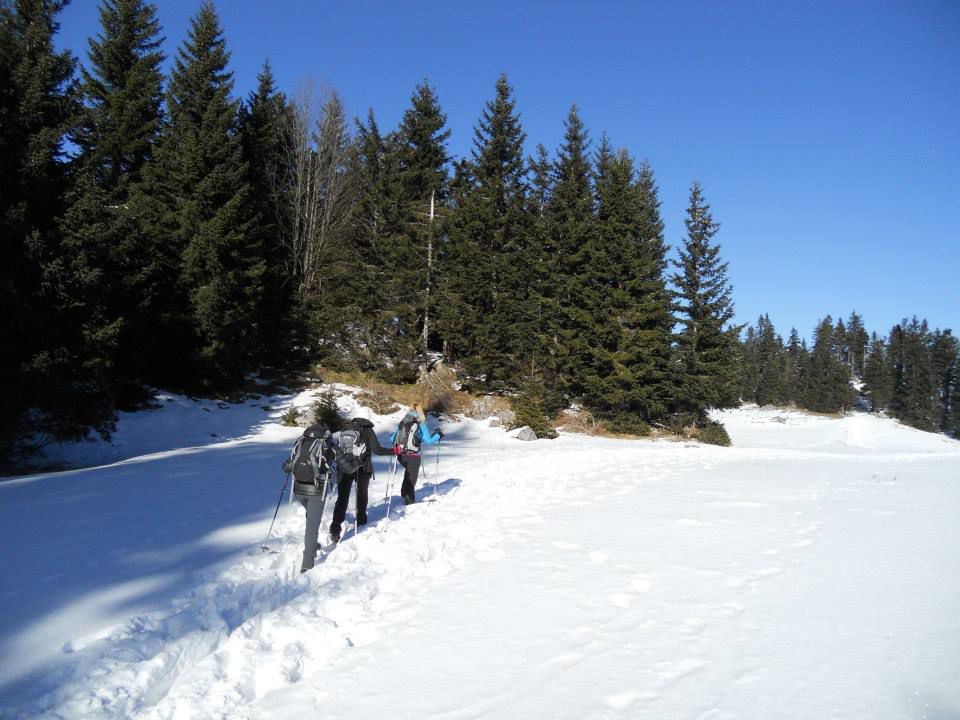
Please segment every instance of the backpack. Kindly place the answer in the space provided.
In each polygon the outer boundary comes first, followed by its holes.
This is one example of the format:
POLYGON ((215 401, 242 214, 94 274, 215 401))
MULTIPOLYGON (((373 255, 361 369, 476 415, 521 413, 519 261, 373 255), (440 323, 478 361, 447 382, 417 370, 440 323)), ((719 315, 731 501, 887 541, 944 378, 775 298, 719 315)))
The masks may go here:
POLYGON ((367 456, 367 448, 360 431, 356 425, 352 424, 340 431, 336 454, 336 461, 339 472, 348 474, 355 472, 361 467, 367 456))
POLYGON ((415 419, 401 421, 394 437, 394 452, 397 454, 418 454, 420 449, 421 441, 421 432, 419 422, 415 419))
POLYGON ((289 461, 290 472, 294 475, 295 483, 301 485, 312 485, 316 488, 320 488, 321 480, 329 469, 328 464, 331 455, 329 446, 330 440, 330 433, 327 427, 321 424, 317 424, 307 428, 292 449, 289 461))

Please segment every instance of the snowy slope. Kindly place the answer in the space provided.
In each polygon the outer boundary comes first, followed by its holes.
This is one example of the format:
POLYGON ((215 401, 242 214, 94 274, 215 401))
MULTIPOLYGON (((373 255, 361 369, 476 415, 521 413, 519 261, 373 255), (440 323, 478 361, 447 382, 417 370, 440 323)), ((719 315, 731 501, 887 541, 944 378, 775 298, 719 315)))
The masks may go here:
MULTIPOLYGON (((5 564, 0 599, 0 716, 9 717, 92 718, 879 718, 954 718, 960 714, 960 564, 955 521, 960 507, 960 443, 864 415, 835 419, 749 408, 722 414, 735 446, 720 448, 664 441, 624 441, 572 435, 526 444, 480 422, 447 422, 439 464, 428 454, 418 505, 384 512, 390 458, 377 458, 369 527, 345 540, 306 575, 297 575, 304 515, 297 505, 283 505, 272 555, 259 551, 282 480, 278 467, 297 431, 262 421, 234 440, 178 450, 175 435, 165 434, 168 451, 109 466, 0 482, 0 540, 5 564)), ((372 416, 382 440, 397 420, 372 416)))

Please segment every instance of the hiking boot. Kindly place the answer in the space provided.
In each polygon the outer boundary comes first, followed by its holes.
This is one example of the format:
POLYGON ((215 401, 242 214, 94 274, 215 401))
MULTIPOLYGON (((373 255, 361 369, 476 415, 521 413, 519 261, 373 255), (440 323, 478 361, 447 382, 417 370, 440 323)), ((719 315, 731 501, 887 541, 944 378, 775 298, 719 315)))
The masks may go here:
POLYGON ((361 526, 363 526, 367 524, 367 517, 365 516, 359 516, 357 519, 357 524, 361 526))
POLYGON ((412 495, 410 495, 405 494, 401 496, 405 505, 409 505, 415 503, 415 497, 412 495))
POLYGON ((341 540, 341 535, 340 531, 331 531, 329 537, 331 543, 337 543, 341 540))

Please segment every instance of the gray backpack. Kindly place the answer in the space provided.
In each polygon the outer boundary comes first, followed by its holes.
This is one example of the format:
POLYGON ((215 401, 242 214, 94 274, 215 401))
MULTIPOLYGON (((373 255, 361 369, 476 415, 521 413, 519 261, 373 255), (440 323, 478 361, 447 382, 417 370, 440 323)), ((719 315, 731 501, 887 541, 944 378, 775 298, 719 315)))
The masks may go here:
POLYGON ((336 455, 336 463, 340 473, 354 473, 362 466, 366 459, 368 450, 360 431, 356 426, 350 425, 339 433, 336 455))

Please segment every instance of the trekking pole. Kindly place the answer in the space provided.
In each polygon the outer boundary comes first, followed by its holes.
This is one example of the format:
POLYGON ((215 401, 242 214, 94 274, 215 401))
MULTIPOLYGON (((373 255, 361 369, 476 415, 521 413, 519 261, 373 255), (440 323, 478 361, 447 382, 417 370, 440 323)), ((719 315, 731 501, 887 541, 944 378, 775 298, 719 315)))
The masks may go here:
POLYGON ((392 490, 393 480, 395 472, 397 461, 397 456, 394 454, 391 461, 390 473, 390 479, 389 479, 386 487, 384 500, 387 501, 389 497, 392 490))
POLYGON ((265 551, 269 551, 269 547, 266 544, 272 532, 282 499, 285 490, 290 477, 290 473, 284 473, 284 481, 279 493, 278 501, 270 526, 262 544, 261 545, 261 549, 265 551))
MULTIPOLYGON (((321 495, 321 508, 319 522, 319 533, 323 534, 323 517, 328 497, 331 491, 330 477, 332 472, 328 466, 325 473, 323 489, 321 495)), ((322 544, 322 542, 318 539, 318 543, 322 544)), ((318 538, 322 536, 321 534, 318 538)))
POLYGON ((358 524, 359 502, 359 468, 354 474, 355 496, 354 494, 355 504, 354 531, 355 544, 358 533, 358 524))
POLYGON ((391 467, 391 475, 389 480, 385 497, 386 503, 386 511, 384 523, 381 532, 385 532, 390 518, 390 509, 392 501, 392 489, 397 470, 398 463, 396 454, 394 455, 391 467))
POLYGON ((437 444, 436 457, 433 491, 433 497, 435 501, 436 499, 437 484, 439 481, 439 467, 440 449, 442 441, 442 436, 437 444))

